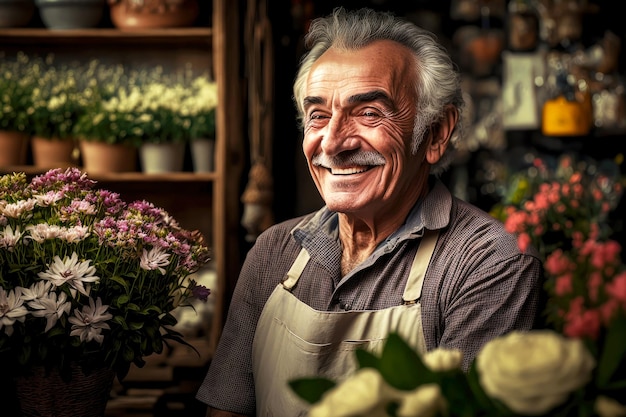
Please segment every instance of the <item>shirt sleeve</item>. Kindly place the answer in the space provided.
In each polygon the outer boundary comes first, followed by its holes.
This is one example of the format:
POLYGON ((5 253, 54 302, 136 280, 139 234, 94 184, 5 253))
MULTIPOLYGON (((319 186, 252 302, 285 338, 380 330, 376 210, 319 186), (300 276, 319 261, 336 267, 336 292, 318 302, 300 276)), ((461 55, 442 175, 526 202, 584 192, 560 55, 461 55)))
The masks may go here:
POLYGON ((211 361, 207 374, 197 393, 196 398, 214 408, 246 415, 254 415, 255 409, 255 395, 251 361, 252 357, 252 343, 254 335, 254 329, 260 313, 256 304, 249 299, 251 278, 254 274, 254 256, 252 253, 246 261, 235 288, 224 327, 214 356, 211 361))
POLYGON ((529 255, 519 254, 483 268, 478 268, 462 281, 454 283, 454 291, 441 295, 441 322, 424 327, 435 329, 434 338, 431 332, 431 343, 440 347, 460 349, 463 353, 463 369, 468 370, 472 362, 484 344, 495 337, 503 335, 513 330, 530 330, 534 326, 540 305, 542 265, 539 259, 529 255))

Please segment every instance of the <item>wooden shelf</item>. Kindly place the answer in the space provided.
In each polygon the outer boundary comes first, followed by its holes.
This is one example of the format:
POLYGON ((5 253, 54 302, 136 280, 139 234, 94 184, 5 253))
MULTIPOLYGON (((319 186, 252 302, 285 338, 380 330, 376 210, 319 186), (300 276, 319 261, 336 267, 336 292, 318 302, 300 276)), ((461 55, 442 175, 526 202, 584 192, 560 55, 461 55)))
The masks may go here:
MULTIPOLYGON (((207 173, 182 172, 160 173, 127 172, 113 173, 95 173, 91 174, 87 172, 89 178, 96 181, 109 182, 183 182, 187 183, 192 182, 214 182, 217 177, 216 173, 211 172, 207 173)), ((44 174, 49 169, 28 165, 21 166, 6 166, 0 167, 0 174, 7 174, 15 172, 23 172, 28 175, 37 175, 44 174)))
POLYGON ((84 44, 129 42, 135 44, 177 44, 183 41, 187 43, 212 45, 213 28, 205 27, 190 28, 152 29, 145 29, 123 30, 111 28, 53 30, 42 28, 20 28, 0 29, 0 44, 35 44, 39 45, 50 44, 84 44))

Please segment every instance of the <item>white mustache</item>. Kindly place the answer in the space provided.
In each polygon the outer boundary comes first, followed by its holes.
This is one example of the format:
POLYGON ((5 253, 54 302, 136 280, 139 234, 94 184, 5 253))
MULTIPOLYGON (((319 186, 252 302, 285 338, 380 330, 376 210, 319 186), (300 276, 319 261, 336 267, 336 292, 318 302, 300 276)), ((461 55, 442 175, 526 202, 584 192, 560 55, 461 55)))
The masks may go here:
POLYGON ((371 166, 384 165, 386 161, 382 155, 376 152, 366 151, 359 151, 361 152, 349 153, 344 153, 332 156, 321 153, 321 154, 314 155, 311 161, 314 166, 320 166, 332 169, 337 168, 348 167, 358 165, 366 165, 371 166))

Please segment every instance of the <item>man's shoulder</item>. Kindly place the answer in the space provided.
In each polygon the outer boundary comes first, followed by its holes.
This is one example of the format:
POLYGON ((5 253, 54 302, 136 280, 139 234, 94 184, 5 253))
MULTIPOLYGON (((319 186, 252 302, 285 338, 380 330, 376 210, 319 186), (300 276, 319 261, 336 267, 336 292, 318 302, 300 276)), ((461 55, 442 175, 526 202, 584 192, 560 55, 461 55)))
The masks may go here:
POLYGON ((307 221, 309 219, 314 216, 314 212, 309 214, 303 215, 280 221, 274 224, 260 234, 256 242, 258 246, 259 243, 266 245, 268 244, 273 245, 280 244, 280 242, 293 241, 292 231, 300 224, 307 221))
MULTIPOLYGON (((507 231, 501 221, 477 206, 460 199, 454 198, 451 220, 448 230, 450 234, 449 239, 456 245, 460 244, 469 246, 475 249, 488 251, 503 256, 510 256, 522 254, 517 242, 517 236, 507 231)), ((529 255, 536 256, 533 250, 528 252, 529 255)))
POLYGON ((291 232, 297 225, 306 221, 313 217, 315 213, 311 213, 304 215, 302 215, 284 220, 276 223, 268 228, 267 231, 274 233, 285 234, 290 234, 291 232))

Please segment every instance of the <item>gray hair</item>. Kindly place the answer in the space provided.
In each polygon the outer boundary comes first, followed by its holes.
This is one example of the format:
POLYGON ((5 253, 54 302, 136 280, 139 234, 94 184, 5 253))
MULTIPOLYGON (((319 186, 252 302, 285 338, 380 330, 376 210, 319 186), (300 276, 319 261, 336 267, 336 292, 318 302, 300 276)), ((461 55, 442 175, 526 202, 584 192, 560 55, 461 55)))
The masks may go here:
POLYGON ((448 167, 452 159, 452 153, 461 134, 462 122, 461 112, 464 105, 459 72, 447 51, 438 41, 434 34, 408 21, 386 12, 379 12, 366 8, 350 12, 339 6, 329 16, 313 20, 304 40, 306 47, 310 49, 301 59, 299 68, 293 87, 298 123, 303 127, 304 112, 303 103, 307 78, 313 64, 330 46, 350 50, 362 48, 377 40, 392 40, 412 50, 416 64, 414 86, 418 98, 413 135, 412 151, 415 153, 429 129, 443 120, 447 109, 451 104, 459 114, 458 121, 451 135, 450 144, 442 158, 431 169, 432 174, 439 175, 448 167))

